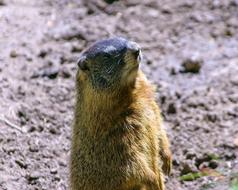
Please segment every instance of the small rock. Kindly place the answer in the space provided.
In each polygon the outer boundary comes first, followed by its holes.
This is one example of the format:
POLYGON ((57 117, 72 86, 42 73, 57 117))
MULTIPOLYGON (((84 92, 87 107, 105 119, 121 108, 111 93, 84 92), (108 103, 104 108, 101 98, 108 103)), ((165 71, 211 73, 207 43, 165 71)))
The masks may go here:
POLYGON ((10 53, 10 57, 14 58, 18 56, 17 52, 14 50, 13 49, 10 53))
POLYGON ((37 129, 38 132, 40 132, 44 131, 44 127, 40 125, 39 125, 37 129))
POLYGON ((211 153, 207 154, 208 153, 204 154, 204 155, 200 157, 195 159, 195 164, 197 167, 198 169, 202 163, 206 162, 210 162, 210 161, 219 159, 218 155, 214 154, 209 154, 211 153))
POLYGON ((0 0, 0 6, 2 6, 6 5, 4 1, 5 0, 0 0))
POLYGON ((180 99, 181 97, 182 96, 180 92, 176 91, 175 96, 176 94, 177 99, 180 99))
POLYGON ((171 76, 172 75, 176 75, 177 73, 176 69, 173 67, 172 67, 170 71, 171 76))
POLYGON ((30 126, 27 132, 31 133, 36 131, 36 127, 34 126, 30 126))
POLYGON ((68 60, 63 56, 62 55, 59 59, 59 63, 62 65, 68 60))
POLYGON ((61 180, 59 176, 57 176, 52 180, 56 181, 60 181, 61 180))
POLYGON ((158 18, 159 13, 157 9, 149 9, 148 11, 148 15, 154 18, 158 18))
POLYGON ((67 166, 67 164, 65 160, 64 159, 60 159, 58 162, 60 166, 65 167, 67 166))
POLYGON ((230 6, 234 6, 237 7, 238 5, 238 0, 234 0, 230 2, 230 6))
POLYGON ((171 103, 168 105, 167 112, 169 114, 176 114, 177 112, 176 108, 174 104, 175 103, 171 103))
POLYGON ((24 161, 20 160, 15 160, 15 161, 21 168, 26 169, 27 169, 27 165, 24 161))
POLYGON ((180 164, 180 162, 178 158, 174 157, 172 161, 172 165, 175 166, 179 166, 180 164))
POLYGON ((209 162, 204 162, 199 165, 199 170, 202 170, 204 168, 208 168, 209 162))
POLYGON ((185 59, 182 64, 183 68, 184 69, 180 72, 189 73, 187 72, 194 73, 199 73, 200 70, 202 65, 203 61, 198 59, 185 59))
POLYGON ((180 6, 180 7, 189 8, 190 9, 194 7, 195 3, 191 1, 184 1, 180 6))
POLYGON ((232 37, 234 35, 232 31, 230 31, 232 30, 228 28, 224 31, 224 35, 228 37, 232 37))
POLYGON ((40 50, 40 52, 38 53, 38 57, 45 58, 48 53, 48 51, 44 49, 40 50))
POLYGON ((217 161, 216 160, 212 160, 210 161, 208 166, 213 169, 216 169, 218 166, 219 165, 217 161))
POLYGON ((166 102, 166 96, 165 95, 161 95, 160 100, 161 104, 165 104, 166 102))
POLYGON ((50 171, 51 174, 57 174, 58 173, 57 168, 52 168, 50 171))
POLYGON ((87 14, 90 15, 94 14, 95 13, 94 9, 93 9, 90 7, 88 7, 88 9, 87 14))
POLYGON ((40 70, 33 74, 31 77, 32 78, 46 77, 50 79, 54 79, 57 78, 57 77, 59 73, 59 69, 56 67, 49 67, 51 68, 46 68, 42 70, 40 70))
POLYGON ((195 161, 196 163, 195 164, 197 167, 198 169, 200 165, 204 162, 210 161, 212 159, 206 155, 207 156, 205 156, 201 158, 197 158, 195 161))
POLYGON ((231 152, 226 152, 224 156, 225 159, 228 160, 232 160, 236 159, 236 157, 235 153, 231 152))
POLYGON ((191 163, 187 162, 188 163, 183 163, 182 166, 181 173, 180 174, 181 176, 189 173, 193 173, 198 171, 195 166, 191 163))
POLYGON ((25 86, 18 86, 17 91, 18 94, 22 96, 25 96, 26 95, 26 91, 25 86))
POLYGON ((218 118, 216 114, 214 114, 208 113, 206 117, 207 117, 207 120, 213 123, 217 121, 218 118))
POLYGON ((230 169, 232 168, 232 164, 229 160, 228 162, 225 162, 226 167, 230 169))
POLYGON ((84 48, 84 46, 82 45, 73 45, 71 51, 73 53, 81 52, 84 48))
POLYGON ((115 1, 119 1, 117 0, 104 0, 106 3, 111 4, 115 2, 115 1))
POLYGON ((68 31, 65 33, 61 35, 61 38, 68 41, 75 39, 86 41, 87 41, 86 35, 83 31, 76 29, 74 30, 68 31))
POLYGON ((29 119, 28 115, 27 117, 26 109, 25 111, 23 107, 20 111, 19 109, 17 113, 18 117, 23 118, 28 121, 29 119))
POLYGON ((27 175, 26 178, 28 180, 29 184, 35 184, 35 181, 39 179, 41 177, 39 172, 33 171, 35 172, 31 172, 33 173, 27 175))
POLYGON ((63 68, 61 72, 62 77, 65 78, 70 78, 71 76, 71 74, 68 69, 64 68, 63 68))
POLYGON ((186 155, 186 159, 191 160, 192 160, 192 159, 197 157, 196 153, 190 152, 189 151, 186 155))
POLYGON ((29 148, 29 151, 32 152, 38 152, 39 151, 39 147, 37 145, 31 144, 29 148))
POLYGON ((235 17, 231 17, 233 18, 228 19, 226 25, 227 23, 227 27, 231 27, 232 29, 232 27, 237 28, 238 27, 237 18, 235 17))
POLYGON ((151 65, 152 63, 152 61, 151 60, 147 60, 146 63, 147 65, 151 65))
POLYGON ((33 58, 29 56, 26 56, 26 60, 30 62, 32 62, 33 58))
POLYGON ((4 147, 1 149, 9 155, 11 155, 16 152, 16 148, 14 147, 4 147))
POLYGON ((172 14, 172 11, 170 7, 166 6, 164 6, 163 8, 162 6, 161 12, 164 14, 172 14))
POLYGON ((50 133, 55 135, 60 134, 60 132, 54 128, 50 128, 49 131, 50 133))
POLYGON ((194 12, 194 14, 190 16, 190 19, 194 21, 200 23, 198 22, 202 22, 202 16, 199 14, 195 14, 194 12))

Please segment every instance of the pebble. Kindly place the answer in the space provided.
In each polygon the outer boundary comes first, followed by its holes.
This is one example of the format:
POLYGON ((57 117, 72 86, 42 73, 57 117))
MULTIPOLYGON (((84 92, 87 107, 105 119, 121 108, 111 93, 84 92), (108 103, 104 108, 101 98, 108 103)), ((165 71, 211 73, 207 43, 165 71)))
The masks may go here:
POLYGON ((167 111, 168 114, 176 114, 177 112, 177 110, 174 103, 170 103, 168 106, 167 111))
POLYGON ((84 48, 84 46, 82 44, 78 45, 80 44, 76 44, 72 46, 71 51, 73 53, 81 52, 84 48))
POLYGON ((44 49, 41 49, 39 53, 38 52, 38 57, 45 58, 48 53, 48 51, 44 49))
POLYGON ((219 164, 218 161, 214 160, 213 160, 209 162, 208 166, 213 169, 216 169, 217 168, 219 164))
POLYGON ((209 121, 213 123, 215 123, 216 122, 218 118, 216 114, 208 113, 206 116, 208 121, 209 121))
POLYGON ((14 58, 17 57, 17 52, 14 50, 13 49, 10 53, 10 57, 14 58))
POLYGON ((0 0, 0 6, 2 6, 6 5, 4 1, 5 0, 0 0))
POLYGON ((57 78, 57 77, 59 73, 59 68, 55 67, 48 67, 50 68, 46 68, 42 70, 40 70, 34 73, 31 77, 32 78, 46 77, 50 79, 54 79, 57 78))
POLYGON ((104 0, 106 3, 111 4, 115 2, 115 1, 119 1, 117 0, 104 0))
POLYGON ((15 160, 15 161, 21 168, 26 169, 27 169, 27 165, 24 161, 20 160, 15 160))
POLYGON ((203 61, 198 59, 186 59, 182 62, 183 70, 180 72, 187 73, 199 73, 202 65, 203 61))
POLYGON ((32 173, 26 176, 27 180, 31 183, 34 181, 35 181, 40 178, 40 173, 36 171, 33 171, 32 173))
POLYGON ((71 76, 71 74, 68 69, 64 68, 63 68, 61 72, 62 77, 65 78, 70 78, 71 76))
POLYGON ((231 152, 226 152, 224 156, 226 160, 232 160, 236 159, 236 157, 235 153, 231 152))
POLYGON ((57 174, 58 173, 57 168, 52 168, 50 171, 51 174, 57 174))
POLYGON ((189 173, 193 173, 198 171, 196 167, 190 162, 185 162, 187 163, 183 163, 182 166, 181 173, 180 174, 181 176, 189 173))
POLYGON ((87 41, 87 39, 85 33, 79 30, 74 30, 70 31, 66 31, 68 32, 59 37, 65 40, 69 41, 74 39, 87 41))

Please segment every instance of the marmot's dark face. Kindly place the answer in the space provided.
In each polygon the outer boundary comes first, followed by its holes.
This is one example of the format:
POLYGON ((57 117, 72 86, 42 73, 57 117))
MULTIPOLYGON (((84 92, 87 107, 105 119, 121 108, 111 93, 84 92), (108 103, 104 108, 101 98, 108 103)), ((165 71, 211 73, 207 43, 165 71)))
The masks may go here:
POLYGON ((85 76, 86 80, 89 79, 93 87, 99 89, 105 89, 114 87, 118 87, 118 85, 125 85, 132 82, 135 80, 139 65, 140 60, 141 58, 140 47, 134 42, 129 41, 123 38, 116 37, 100 41, 96 43, 83 52, 78 62, 79 67, 85 76))

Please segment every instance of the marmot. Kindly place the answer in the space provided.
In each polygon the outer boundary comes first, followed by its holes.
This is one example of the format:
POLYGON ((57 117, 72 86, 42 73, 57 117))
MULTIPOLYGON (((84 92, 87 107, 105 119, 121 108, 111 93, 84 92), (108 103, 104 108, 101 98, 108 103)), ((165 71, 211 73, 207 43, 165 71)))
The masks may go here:
POLYGON ((165 131, 162 127, 162 122, 160 112, 155 100, 155 95, 154 88, 147 80, 145 76, 139 68, 139 64, 141 61, 141 50, 137 43, 125 39, 120 37, 115 37, 97 42, 83 52, 78 62, 79 68, 76 77, 76 91, 77 89, 71 152, 70 180, 71 190, 164 190, 164 181, 163 174, 169 174, 171 169, 171 155, 169 147, 169 143, 165 131))

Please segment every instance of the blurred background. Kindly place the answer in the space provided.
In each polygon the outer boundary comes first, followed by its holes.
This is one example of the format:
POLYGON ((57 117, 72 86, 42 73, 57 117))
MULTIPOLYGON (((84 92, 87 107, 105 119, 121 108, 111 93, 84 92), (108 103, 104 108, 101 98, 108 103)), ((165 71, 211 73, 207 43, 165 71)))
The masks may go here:
POLYGON ((238 0, 121 0, 117 1, 109 0, 40 0, 0 0, 0 190, 47 190, 51 189, 62 190, 68 189, 68 163, 70 147, 70 139, 74 100, 74 80, 77 67, 76 61, 81 51, 92 42, 115 35, 123 36, 140 44, 142 48, 144 59, 141 68, 154 83, 157 87, 157 98, 163 112, 164 120, 167 126, 173 153, 173 174, 166 182, 167 190, 237 190, 236 184, 238 180, 238 31, 238 0))

